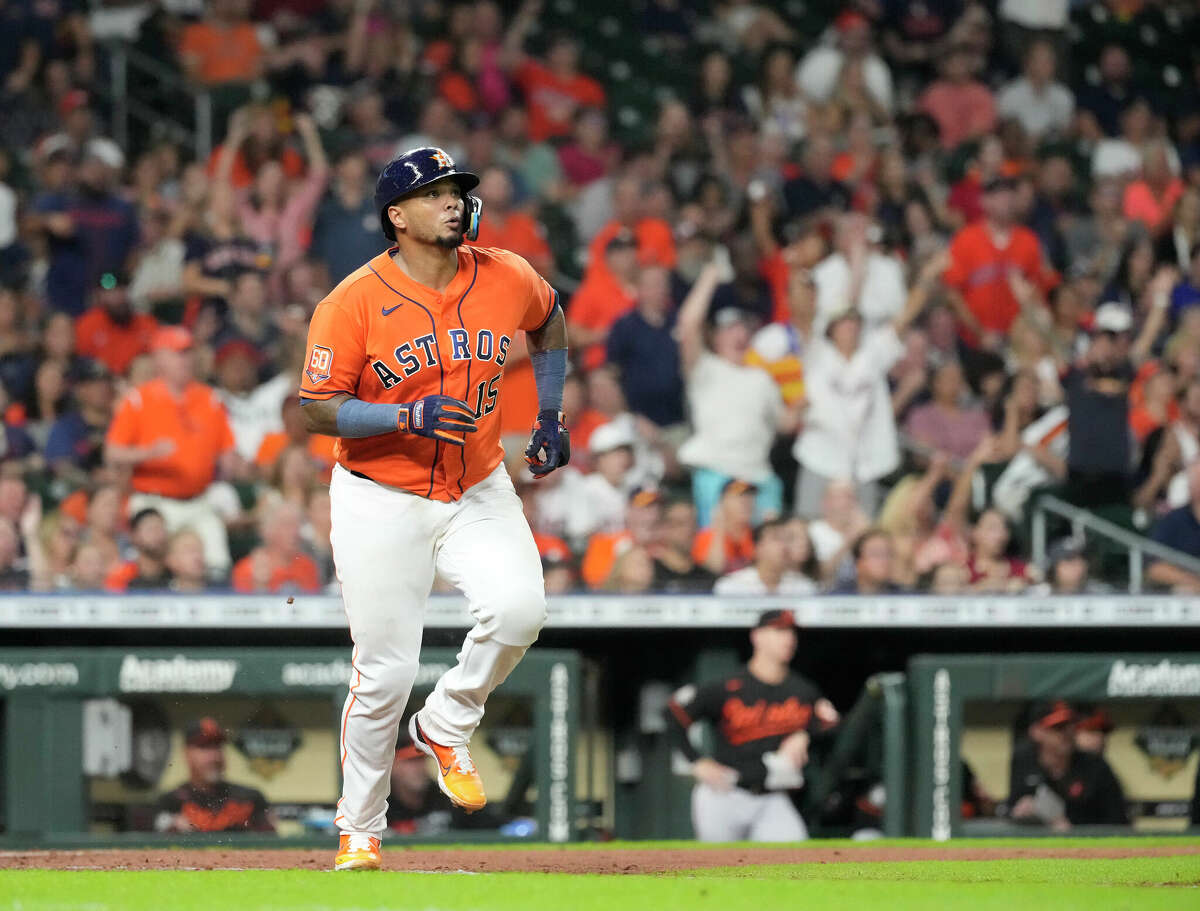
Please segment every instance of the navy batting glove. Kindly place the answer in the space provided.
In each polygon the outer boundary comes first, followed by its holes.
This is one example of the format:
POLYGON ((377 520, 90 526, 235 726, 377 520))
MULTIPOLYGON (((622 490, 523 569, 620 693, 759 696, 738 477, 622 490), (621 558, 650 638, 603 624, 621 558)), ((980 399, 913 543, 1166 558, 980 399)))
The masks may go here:
POLYGON ((451 435, 455 433, 472 433, 477 431, 475 414, 467 403, 446 395, 432 395, 400 406, 397 421, 398 430, 460 446, 464 445, 465 440, 451 435))
POLYGON ((568 464, 570 456, 570 441, 569 434, 563 422, 563 413, 551 410, 540 411, 535 421, 531 437, 524 453, 527 462, 534 477, 541 478, 558 468, 568 464))

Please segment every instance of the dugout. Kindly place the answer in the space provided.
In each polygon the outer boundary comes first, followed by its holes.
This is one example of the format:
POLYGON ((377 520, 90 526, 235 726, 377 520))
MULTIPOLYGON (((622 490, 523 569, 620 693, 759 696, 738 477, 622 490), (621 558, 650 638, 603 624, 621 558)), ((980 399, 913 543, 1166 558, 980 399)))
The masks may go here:
MULTIPOLYGON (((184 727, 193 717, 212 716, 230 733, 226 779, 264 792, 279 817, 279 836, 300 840, 327 839, 340 787, 338 724, 352 673, 345 649, 181 648, 163 650, 130 647, 85 649, 0 649, 0 702, 3 731, 0 844, 25 847, 94 842, 143 843, 155 840, 152 809, 157 796, 187 778, 182 760, 184 727)), ((522 662, 490 705, 472 752, 489 782, 498 822, 527 817, 536 820, 536 837, 554 842, 571 840, 580 711, 581 663, 577 653, 543 648, 522 662)), ((423 698, 455 659, 455 649, 424 649, 410 708, 423 698)), ((502 839, 505 833, 495 830, 445 831, 440 840, 502 839)), ((185 836, 210 841, 257 836, 185 836)))

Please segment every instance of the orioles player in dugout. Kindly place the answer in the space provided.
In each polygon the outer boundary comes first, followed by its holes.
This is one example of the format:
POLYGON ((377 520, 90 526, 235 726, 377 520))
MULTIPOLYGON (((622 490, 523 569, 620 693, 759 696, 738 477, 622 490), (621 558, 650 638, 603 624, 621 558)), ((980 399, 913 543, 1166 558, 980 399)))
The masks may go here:
POLYGON ((315 309, 299 391, 308 430, 338 437, 331 486, 331 544, 354 645, 351 686, 342 715, 341 746, 343 789, 335 821, 341 834, 334 866, 337 870, 379 869, 391 768, 399 723, 418 669, 424 607, 436 573, 463 591, 475 622, 452 666, 408 724, 413 744, 439 763, 438 785, 453 803, 469 811, 483 808, 487 798, 467 747, 491 692, 504 681, 538 635, 547 614, 540 557, 503 460, 496 409, 506 358, 519 329, 525 331, 537 388, 538 412, 525 456, 535 478, 566 464, 571 453, 560 407, 567 364, 565 319, 556 292, 522 257, 500 248, 465 246, 475 237, 482 202, 468 193, 480 183, 439 148, 417 148, 398 156, 380 172, 375 198, 383 232, 394 245, 345 278, 315 309))

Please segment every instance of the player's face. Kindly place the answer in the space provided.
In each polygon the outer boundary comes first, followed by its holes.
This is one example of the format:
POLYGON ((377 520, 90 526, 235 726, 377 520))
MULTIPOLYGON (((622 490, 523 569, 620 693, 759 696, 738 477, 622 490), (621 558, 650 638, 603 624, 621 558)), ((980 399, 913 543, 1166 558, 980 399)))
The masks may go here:
POLYGON ((797 645, 797 636, 794 628, 778 629, 770 626, 755 630, 754 647, 755 653, 781 665, 790 663, 795 653, 797 645))
POLYGON ((445 249, 454 249, 463 243, 465 206, 462 192, 457 182, 449 178, 443 178, 420 189, 394 206, 403 214, 402 228, 406 236, 421 243, 434 244, 445 249))
POLYGON ((224 774, 225 768, 224 748, 220 746, 192 746, 187 748, 187 760, 192 777, 211 785, 220 781, 224 774))

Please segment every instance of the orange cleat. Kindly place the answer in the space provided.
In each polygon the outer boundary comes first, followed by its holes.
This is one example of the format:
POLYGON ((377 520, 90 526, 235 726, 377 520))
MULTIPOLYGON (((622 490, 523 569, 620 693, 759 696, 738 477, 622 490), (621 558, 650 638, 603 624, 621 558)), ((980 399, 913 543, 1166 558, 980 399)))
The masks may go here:
POLYGON ((380 870, 382 863, 379 838, 361 834, 341 834, 339 842, 339 850, 334 863, 334 871, 380 870))
POLYGON ((441 791, 457 806, 469 813, 482 809, 487 803, 481 779, 473 763, 467 746, 443 746, 426 739, 415 714, 409 719, 409 734, 416 748, 436 760, 439 767, 438 784, 441 791))

